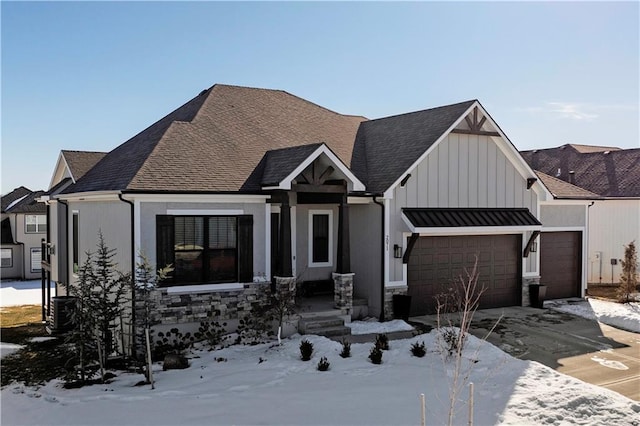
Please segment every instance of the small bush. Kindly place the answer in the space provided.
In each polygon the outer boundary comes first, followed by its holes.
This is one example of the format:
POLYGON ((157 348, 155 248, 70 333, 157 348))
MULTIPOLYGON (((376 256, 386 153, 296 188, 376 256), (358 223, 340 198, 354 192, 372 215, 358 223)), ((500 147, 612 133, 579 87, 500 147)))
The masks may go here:
POLYGON ((299 347, 300 347, 301 358, 304 362, 310 360, 313 352, 313 344, 307 340, 305 339, 303 340, 302 340, 299 347))
POLYGON ((239 320, 237 330, 238 335, 237 338, 236 343, 241 344, 256 345, 261 343, 265 343, 275 334, 271 325, 271 318, 267 315, 259 308, 255 308, 250 314, 239 320))
POLYGON ((441 349, 446 351, 448 356, 451 356, 459 351, 463 349, 466 338, 464 334, 460 337, 460 331, 456 328, 450 327, 440 329, 441 349))
POLYGON ((375 341, 376 346, 380 348, 382 350, 389 350, 389 343, 388 338, 386 334, 380 334, 376 336, 376 343, 375 341))
POLYGON ((177 328, 173 328, 165 333, 161 332, 156 333, 160 341, 155 341, 152 357, 155 360, 163 360, 167 354, 181 354, 192 346, 195 341, 195 336, 188 332, 184 334, 177 328))
POLYGON ((341 343, 342 343, 342 350, 339 355, 343 358, 347 358, 351 356, 351 343, 345 339, 343 339, 341 343))
POLYGON ((420 357, 424 357, 426 353, 426 346, 424 342, 419 343, 415 342, 416 343, 413 343, 410 350, 413 356, 420 357))
POLYGON ((382 350, 378 347, 377 343, 371 350, 368 358, 370 359, 373 364, 381 364, 382 362, 382 354, 383 356, 382 350))
POLYGON ((222 343, 223 339, 226 334, 226 329, 224 329, 227 325, 226 321, 221 324, 216 321, 201 321, 198 331, 195 335, 197 339, 202 339, 206 340, 209 345, 214 349, 222 343))
POLYGON ((322 371, 326 371, 329 369, 330 365, 326 357, 322 357, 318 363, 317 366, 317 370, 322 371))

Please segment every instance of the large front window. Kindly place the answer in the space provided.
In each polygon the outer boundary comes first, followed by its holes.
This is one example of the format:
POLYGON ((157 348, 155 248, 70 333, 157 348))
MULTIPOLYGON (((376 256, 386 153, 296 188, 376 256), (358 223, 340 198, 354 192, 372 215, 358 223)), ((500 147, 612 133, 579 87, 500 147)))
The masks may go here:
POLYGON ((25 233, 42 233, 46 232, 47 228, 47 224, 46 215, 26 215, 25 220, 25 233))
POLYGON ((245 282, 253 279, 252 240, 252 216, 157 216, 157 251, 158 269, 171 264, 174 269, 170 277, 164 284, 184 285, 189 284, 245 282))
POLYGON ((233 282, 237 281, 237 221, 235 217, 175 217, 174 244, 175 268, 174 272, 176 283, 200 283, 233 282))

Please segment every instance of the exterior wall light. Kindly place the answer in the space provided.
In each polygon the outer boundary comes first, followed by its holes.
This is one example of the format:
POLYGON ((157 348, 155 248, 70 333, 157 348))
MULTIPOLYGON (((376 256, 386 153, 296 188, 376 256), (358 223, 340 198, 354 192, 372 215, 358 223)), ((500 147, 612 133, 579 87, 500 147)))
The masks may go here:
POLYGON ((402 247, 396 244, 394 244, 394 258, 402 258, 402 247))

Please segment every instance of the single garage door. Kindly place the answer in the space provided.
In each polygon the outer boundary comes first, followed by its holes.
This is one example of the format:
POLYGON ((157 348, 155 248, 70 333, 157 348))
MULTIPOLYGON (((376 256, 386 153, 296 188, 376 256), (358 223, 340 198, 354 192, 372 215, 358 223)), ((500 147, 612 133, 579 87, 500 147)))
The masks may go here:
POLYGON ((582 258, 582 237, 581 232, 542 232, 540 238, 541 283, 547 285, 546 295, 546 299, 552 299, 574 297, 580 297, 581 268, 582 258))
POLYGON ((477 254, 478 258, 479 286, 487 288, 480 299, 480 309, 488 308, 521 305, 521 235, 493 235, 487 236, 422 237, 418 239, 411 253, 408 265, 408 294, 412 296, 411 307, 411 315, 421 315, 434 313, 436 306, 434 297, 447 289, 452 281, 465 273, 465 268, 472 270, 477 254))

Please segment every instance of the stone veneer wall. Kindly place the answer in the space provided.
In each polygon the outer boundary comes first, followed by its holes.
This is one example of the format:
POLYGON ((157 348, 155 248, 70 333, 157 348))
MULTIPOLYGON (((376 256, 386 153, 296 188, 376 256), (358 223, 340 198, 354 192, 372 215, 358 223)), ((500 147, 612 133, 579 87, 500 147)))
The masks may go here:
POLYGON ((334 299, 335 307, 342 310, 344 315, 351 315, 353 308, 353 291, 354 273, 338 274, 340 273, 332 273, 332 277, 334 282, 334 299))
POLYGON ((238 319, 249 313, 254 308, 263 305, 269 292, 270 283, 260 282, 262 283, 245 283, 241 289, 183 293, 185 294, 175 293, 169 294, 164 287, 153 291, 152 296, 156 306, 152 323, 165 325, 198 322, 209 319, 222 320, 238 319))
POLYGON ((385 288, 384 309, 384 314, 385 320, 389 320, 394 319, 393 310, 393 295, 406 295, 408 290, 408 286, 398 286, 396 287, 389 287, 385 288))
POLYGON ((535 285, 540 284, 540 276, 534 277, 522 277, 522 306, 531 306, 529 287, 531 285, 535 285))

